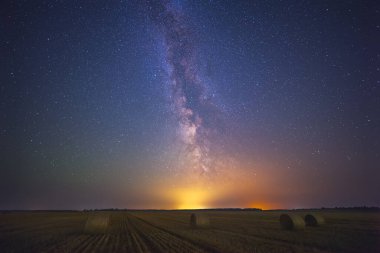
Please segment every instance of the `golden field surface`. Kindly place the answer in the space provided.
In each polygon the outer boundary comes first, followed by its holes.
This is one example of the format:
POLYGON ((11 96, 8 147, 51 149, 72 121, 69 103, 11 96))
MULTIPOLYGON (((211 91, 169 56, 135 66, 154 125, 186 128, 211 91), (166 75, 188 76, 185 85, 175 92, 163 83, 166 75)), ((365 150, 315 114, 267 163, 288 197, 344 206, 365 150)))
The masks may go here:
MULTIPOLYGON (((320 227, 307 227, 303 230, 289 231, 280 229, 279 216, 284 212, 276 211, 115 211, 89 212, 34 212, 3 212, 0 216, 0 252, 263 252, 356 252, 361 253, 380 252, 380 212, 342 211, 318 211, 325 218, 326 224, 320 227), (208 227, 196 228, 190 226, 190 215, 195 212, 201 213, 209 217, 210 223, 208 227)), ((303 216, 306 212, 295 211, 303 216)))

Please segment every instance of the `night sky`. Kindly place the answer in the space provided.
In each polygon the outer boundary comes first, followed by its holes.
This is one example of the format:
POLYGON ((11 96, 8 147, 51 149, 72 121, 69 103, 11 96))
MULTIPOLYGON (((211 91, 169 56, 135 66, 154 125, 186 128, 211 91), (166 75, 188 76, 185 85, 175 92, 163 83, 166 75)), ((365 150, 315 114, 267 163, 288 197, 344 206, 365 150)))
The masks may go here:
POLYGON ((0 9, 0 209, 161 208, 165 209, 228 207, 291 208, 350 206, 380 206, 380 5, 374 1, 136 1, 1 1, 0 9))

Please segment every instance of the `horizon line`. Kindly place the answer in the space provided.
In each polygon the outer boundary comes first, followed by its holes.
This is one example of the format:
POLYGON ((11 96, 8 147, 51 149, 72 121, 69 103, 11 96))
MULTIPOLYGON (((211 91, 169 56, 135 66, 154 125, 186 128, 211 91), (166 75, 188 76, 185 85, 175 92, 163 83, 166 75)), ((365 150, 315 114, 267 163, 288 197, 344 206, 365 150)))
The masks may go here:
POLYGON ((337 209, 376 209, 380 210, 380 206, 339 206, 335 207, 322 207, 300 208, 284 208, 266 209, 251 207, 236 207, 206 208, 184 209, 172 209, 150 208, 95 208, 73 209, 0 209, 0 212, 4 212, 19 211, 23 212, 32 211, 50 211, 54 212, 65 211, 211 211, 215 210, 216 211, 231 210, 242 211, 246 210, 257 211, 283 211, 288 210, 286 211, 307 210, 314 210, 337 209))

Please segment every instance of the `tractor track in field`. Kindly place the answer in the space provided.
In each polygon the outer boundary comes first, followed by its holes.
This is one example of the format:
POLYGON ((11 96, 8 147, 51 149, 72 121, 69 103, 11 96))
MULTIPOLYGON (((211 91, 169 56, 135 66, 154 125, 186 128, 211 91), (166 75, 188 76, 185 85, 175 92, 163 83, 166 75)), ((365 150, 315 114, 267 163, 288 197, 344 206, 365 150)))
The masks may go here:
POLYGON ((84 252, 90 247, 91 247, 94 242, 99 239, 101 235, 88 235, 88 238, 84 239, 86 240, 77 246, 78 247, 73 248, 71 252, 84 252))
POLYGON ((142 224, 134 217, 130 219, 131 221, 131 226, 136 230, 140 237, 144 238, 148 247, 151 249, 151 252, 177 252, 174 247, 172 247, 168 248, 168 243, 170 242, 171 244, 176 243, 178 243, 178 239, 177 242, 173 242, 173 240, 167 240, 166 246, 162 241, 160 237, 167 237, 163 232, 159 231, 158 231, 153 227, 147 226, 144 224, 142 224))
POLYGON ((120 246, 119 247, 120 243, 120 239, 121 235, 120 234, 116 235, 115 235, 110 238, 114 239, 112 241, 114 242, 109 244, 111 244, 110 251, 111 252, 117 252, 120 246))
POLYGON ((168 246, 167 239, 157 239, 155 240, 161 241, 165 246, 165 250, 167 251, 161 251, 164 252, 183 252, 187 250, 187 252, 220 252, 218 249, 210 245, 207 245, 203 244, 196 240, 193 240, 187 237, 178 234, 174 232, 161 227, 143 219, 134 215, 130 214, 129 215, 133 216, 136 220, 140 222, 142 228, 143 225, 150 227, 150 228, 155 230, 160 234, 166 235, 166 237, 169 237, 171 242, 176 241, 180 246, 177 250, 173 250, 173 246, 168 246), (182 247, 184 246, 188 247, 186 248, 182 247))
POLYGON ((260 243, 264 243, 263 242, 269 245, 273 244, 274 239, 275 240, 277 241, 276 244, 280 245, 288 250, 288 251, 285 252, 294 252, 295 245, 294 244, 289 242, 290 241, 282 240, 277 240, 272 238, 264 237, 266 236, 261 236, 245 234, 240 233, 231 231, 227 231, 219 229, 213 229, 211 230, 228 236, 232 236, 230 235, 244 239, 254 239, 255 241, 259 241, 260 243))
POLYGON ((162 211, 158 212, 127 210, 109 212, 78 212, 67 214, 58 212, 29 215, 29 213, 9 214, 0 217, 0 253, 10 253, 27 252, 50 253, 104 253, 108 252, 117 253, 125 252, 138 253, 173 253, 186 252, 190 253, 203 252, 237 252, 284 253, 307 252, 323 253, 332 252, 379 252, 378 236, 379 232, 376 228, 380 228, 378 214, 338 212, 325 212, 329 222, 326 226, 319 228, 308 228, 304 231, 282 231, 279 226, 275 226, 278 222, 277 213, 257 214, 244 215, 240 212, 209 212, 211 224, 206 228, 190 228, 188 212, 177 213, 162 211), (107 223, 101 224, 102 229, 87 230, 86 226, 88 219, 91 214, 109 216, 107 223), (363 230, 364 223, 368 224, 368 228, 363 230), (346 223, 340 222, 348 216, 346 223), (358 219, 368 219, 365 223, 358 219))
POLYGON ((80 251, 84 253, 95 252, 100 252, 100 249, 105 242, 105 241, 108 236, 107 234, 102 234, 104 235, 97 236, 92 243, 91 243, 82 251, 80 251))
POLYGON ((301 249, 299 245, 291 241, 285 239, 273 238, 274 237, 256 235, 242 234, 237 232, 221 230, 222 229, 211 229, 214 231, 224 234, 229 235, 233 235, 242 238, 249 238, 254 239, 258 241, 263 242, 269 245, 273 245, 275 240, 275 244, 279 245, 283 248, 281 249, 285 249, 289 250, 285 252, 301 252, 305 250, 305 246, 310 248, 309 250, 317 252, 324 252, 325 249, 316 247, 314 244, 310 244, 303 242, 301 249))
MULTIPOLYGON (((77 234, 68 236, 65 240, 61 241, 54 246, 50 245, 44 252, 80 252, 84 253, 97 252, 130 252, 143 253, 147 252, 156 253, 161 253, 200 252, 220 252, 220 248, 212 243, 207 243, 194 237, 194 238, 185 234, 175 232, 159 225, 130 213, 127 213, 116 218, 113 229, 108 229, 106 233, 100 234, 77 234)), ((222 229, 213 228, 205 231, 214 232, 229 238, 235 238, 237 243, 245 244, 244 241, 258 242, 269 245, 273 245, 273 238, 268 238, 265 236, 244 234, 232 231, 226 231, 222 229)), ((276 240, 276 244, 282 247, 283 252, 293 252, 297 249, 297 245, 288 241, 282 240, 276 240)))
POLYGON ((127 237, 129 237, 129 242, 127 246, 131 247, 132 252, 153 252, 152 250, 147 247, 147 244, 145 240, 138 232, 135 226, 132 225, 130 218, 126 215, 124 222, 125 222, 125 228, 127 233, 127 237))
POLYGON ((91 240, 90 236, 86 235, 74 235, 76 236, 71 236, 64 240, 58 243, 54 243, 54 245, 50 245, 47 249, 41 251, 44 252, 76 252, 78 248, 80 248, 82 244, 87 244, 87 241, 91 240))
MULTIPOLYGON (((209 232, 214 231, 226 235, 229 237, 233 236, 239 238, 243 240, 251 239, 261 243, 264 243, 268 245, 272 245, 274 240, 275 240, 277 245, 281 245, 283 251, 279 252, 297 252, 298 245, 295 244, 287 240, 275 239, 265 236, 253 235, 238 233, 240 232, 227 231, 220 229, 212 228, 208 230, 205 230, 209 232)), ((160 230, 170 234, 184 241, 186 241, 203 249, 203 251, 210 252, 220 252, 221 249, 218 248, 209 243, 203 243, 194 239, 189 238, 185 235, 182 235, 161 227, 151 222, 147 221, 142 218, 134 216, 142 222, 143 222, 160 230)), ((324 249, 317 249, 322 251, 324 249)), ((301 252, 303 248, 302 247, 301 252)), ((303 245, 306 246, 308 245, 303 245)))

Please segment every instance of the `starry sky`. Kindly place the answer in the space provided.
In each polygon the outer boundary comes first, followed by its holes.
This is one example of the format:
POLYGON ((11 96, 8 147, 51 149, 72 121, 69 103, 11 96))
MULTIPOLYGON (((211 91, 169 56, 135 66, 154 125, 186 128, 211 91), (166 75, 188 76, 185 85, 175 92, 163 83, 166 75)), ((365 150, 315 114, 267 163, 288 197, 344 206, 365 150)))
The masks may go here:
POLYGON ((380 21, 380 5, 373 1, 201 1, 132 0, 128 1, 1 1, 0 10, 0 209, 160 208, 165 209, 230 207, 293 208, 349 206, 380 206, 380 21))

